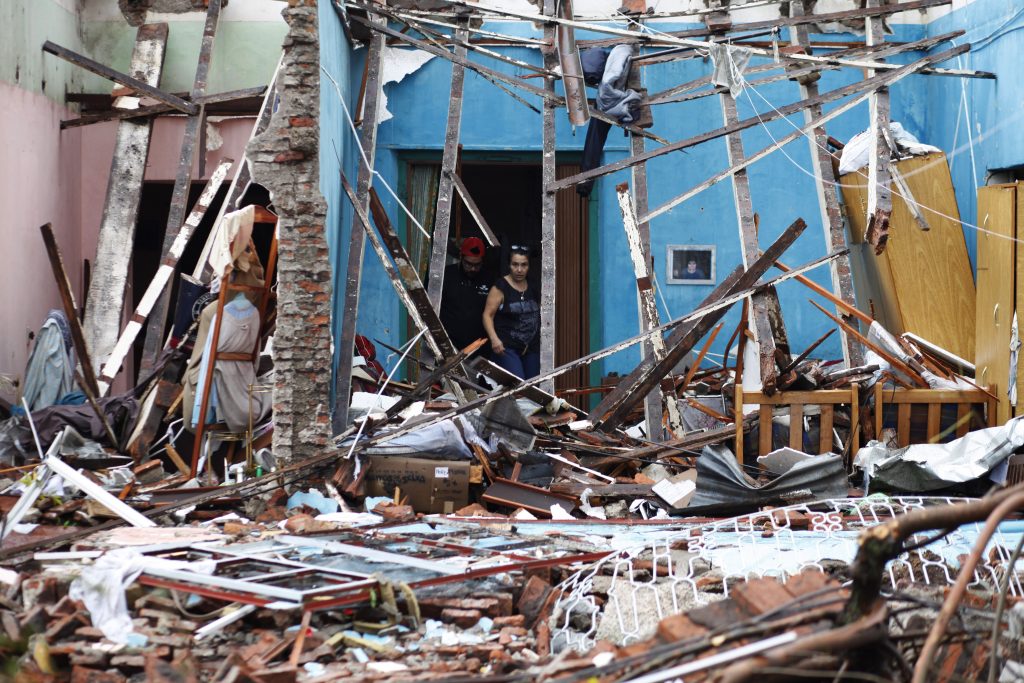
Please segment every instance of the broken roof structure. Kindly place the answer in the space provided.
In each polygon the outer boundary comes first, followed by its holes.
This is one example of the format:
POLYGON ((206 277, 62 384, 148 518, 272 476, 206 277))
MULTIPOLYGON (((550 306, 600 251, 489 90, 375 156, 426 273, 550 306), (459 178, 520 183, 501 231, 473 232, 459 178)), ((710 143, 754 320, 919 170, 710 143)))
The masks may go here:
POLYGON ((890 680, 1017 680, 1022 677, 1024 456, 1017 304, 1022 150, 1015 137, 1024 82, 1015 70, 1024 12, 1003 0, 628 0, 620 7, 594 0, 10 0, 0 46, 0 128, 10 235, 0 259, 10 304, 0 308, 0 478, 0 659, 13 680, 348 681, 402 680, 601 681, 890 680), (505 363, 511 342, 487 327, 511 257, 524 257, 506 283, 537 316, 514 338, 539 369, 505 363), (452 291, 466 277, 475 293, 458 320, 451 317, 452 291))

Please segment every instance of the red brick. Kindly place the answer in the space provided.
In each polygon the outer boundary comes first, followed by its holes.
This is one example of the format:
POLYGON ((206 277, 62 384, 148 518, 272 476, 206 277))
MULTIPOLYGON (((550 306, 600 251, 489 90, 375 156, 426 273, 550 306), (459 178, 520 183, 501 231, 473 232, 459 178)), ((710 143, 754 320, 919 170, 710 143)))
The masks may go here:
POLYGON ((670 643, 684 640, 707 633, 707 630, 691 621, 685 614, 677 614, 661 620, 658 625, 657 632, 658 637, 665 643, 670 643))
POLYGON ((482 616, 481 612, 477 610, 467 610, 451 608, 447 608, 441 611, 441 621, 448 623, 453 623, 462 628, 469 628, 475 625, 479 621, 482 616))

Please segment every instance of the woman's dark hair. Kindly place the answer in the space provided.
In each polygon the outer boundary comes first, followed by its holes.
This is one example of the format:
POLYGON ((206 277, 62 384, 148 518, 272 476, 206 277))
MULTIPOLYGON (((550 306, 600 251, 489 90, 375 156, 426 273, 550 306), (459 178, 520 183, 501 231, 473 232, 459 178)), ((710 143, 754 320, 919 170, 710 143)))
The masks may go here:
POLYGON ((530 251, 528 246, 522 245, 510 245, 509 251, 508 262, 511 263, 512 256, 519 255, 526 256, 528 259, 530 256, 530 251))

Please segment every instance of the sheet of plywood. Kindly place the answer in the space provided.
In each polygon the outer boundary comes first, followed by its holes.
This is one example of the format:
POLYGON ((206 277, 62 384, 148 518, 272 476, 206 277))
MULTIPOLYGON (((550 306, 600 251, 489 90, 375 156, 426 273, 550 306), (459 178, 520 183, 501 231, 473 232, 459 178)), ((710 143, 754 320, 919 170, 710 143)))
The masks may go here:
POLYGON ((988 385, 1000 399, 997 410, 997 424, 1002 424, 1009 418, 1009 404, 1006 394, 1010 358, 1009 343, 1014 303, 1014 289, 1012 281, 1014 266, 1014 243, 1010 239, 1016 234, 1016 187, 1012 185, 980 187, 978 194, 978 225, 985 230, 978 232, 977 265, 977 290, 976 321, 977 341, 975 357, 977 382, 983 386, 988 385))
MULTIPOLYGON (((1024 267, 1024 243, 1019 241, 1012 243, 1007 242, 1008 248, 1012 248, 1015 253, 1015 268, 1011 271, 1014 281, 1013 288, 1015 292, 1015 309, 1021 308, 1024 303, 1024 277, 1020 272, 1024 267)), ((1018 354, 1017 373, 1017 408, 1007 411, 1015 416, 1024 415, 1024 361, 1024 354, 1018 354)), ((1024 226, 1024 189, 1024 183, 1016 182, 1015 228, 1013 233, 1015 237, 1020 237, 1016 230, 1017 226, 1024 226)), ((1024 317, 1024 310, 1020 311, 1018 318, 1018 330, 1024 317)))
MULTIPOLYGON (((878 261, 874 275, 878 289, 884 300, 885 323, 894 332, 913 332, 958 355, 969 358, 974 356, 975 287, 945 154, 936 153, 902 160, 894 164, 906 180, 916 203, 926 207, 923 212, 932 228, 928 231, 920 229, 903 198, 894 191, 889 242, 878 261)), ((853 239, 862 243, 864 214, 860 204, 866 205, 866 176, 858 172, 842 177, 844 199, 847 203, 853 239)), ((870 255, 864 254, 865 264, 870 262, 870 255)))

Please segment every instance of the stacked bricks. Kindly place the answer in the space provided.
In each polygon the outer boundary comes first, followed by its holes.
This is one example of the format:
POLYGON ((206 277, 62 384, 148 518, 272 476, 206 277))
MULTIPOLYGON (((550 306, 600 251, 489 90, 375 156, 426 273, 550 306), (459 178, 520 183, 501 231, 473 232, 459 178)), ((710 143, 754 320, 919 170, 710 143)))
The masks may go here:
POLYGON ((291 0, 282 13, 290 28, 283 45, 284 55, 278 86, 281 101, 266 132, 249 142, 248 155, 253 161, 253 179, 269 190, 279 217, 279 246, 277 324, 273 347, 275 369, 273 450, 279 462, 299 461, 317 454, 329 443, 329 403, 331 370, 331 269, 325 231, 326 204, 318 189, 319 48, 316 0, 291 0))

